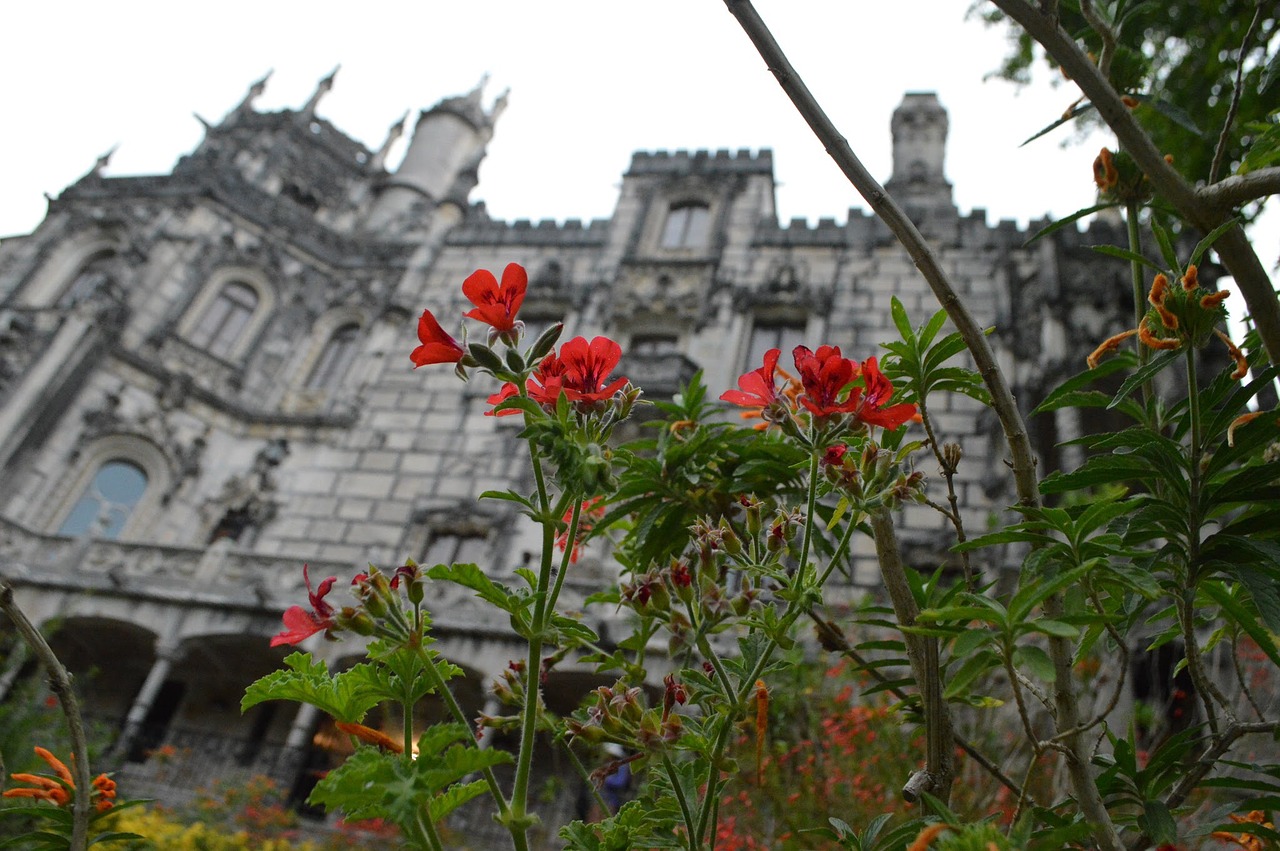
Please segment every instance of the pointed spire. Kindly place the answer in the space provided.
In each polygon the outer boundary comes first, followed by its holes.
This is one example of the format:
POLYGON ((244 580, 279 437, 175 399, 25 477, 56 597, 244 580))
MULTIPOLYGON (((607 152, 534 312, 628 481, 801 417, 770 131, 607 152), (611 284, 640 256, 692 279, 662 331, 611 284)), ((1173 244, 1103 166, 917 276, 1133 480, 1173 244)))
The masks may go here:
POLYGON ((404 115, 390 126, 387 137, 370 162, 370 168, 375 170, 383 168, 391 146, 402 136, 405 124, 411 111, 406 111, 404 115))
POLYGON ((480 104, 483 92, 489 80, 490 76, 489 72, 485 72, 482 76, 478 83, 467 95, 467 99, 476 105, 480 104))
POLYGON ((252 111, 252 105, 255 99, 262 95, 265 90, 268 81, 272 75, 274 69, 269 69, 263 77, 252 84, 243 99, 232 112, 232 116, 238 116, 252 111))
POLYGON ((118 144, 113 146, 103 154, 97 158, 94 166, 89 173, 90 176, 97 177, 102 177, 101 172, 109 163, 112 156, 118 148, 118 144))
POLYGON ((497 120, 506 109, 508 105, 510 92, 510 87, 508 86, 498 96, 490 110, 489 117, 491 124, 496 122, 497 120))
POLYGON ((326 93, 332 89, 336 75, 340 69, 340 64, 338 64, 329 75, 320 80, 315 91, 301 111, 308 116, 314 115, 316 109, 320 100, 326 93))

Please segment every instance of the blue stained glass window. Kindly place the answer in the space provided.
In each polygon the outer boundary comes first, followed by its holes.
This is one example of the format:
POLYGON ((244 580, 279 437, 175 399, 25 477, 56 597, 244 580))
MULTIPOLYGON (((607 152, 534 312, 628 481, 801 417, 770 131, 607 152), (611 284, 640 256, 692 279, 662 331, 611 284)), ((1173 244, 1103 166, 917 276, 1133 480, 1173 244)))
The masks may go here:
POLYGON ((114 459, 102 465, 59 529, 58 535, 77 536, 92 531, 95 537, 105 539, 118 538, 131 514, 143 495, 148 483, 147 476, 141 467, 126 460, 114 459))

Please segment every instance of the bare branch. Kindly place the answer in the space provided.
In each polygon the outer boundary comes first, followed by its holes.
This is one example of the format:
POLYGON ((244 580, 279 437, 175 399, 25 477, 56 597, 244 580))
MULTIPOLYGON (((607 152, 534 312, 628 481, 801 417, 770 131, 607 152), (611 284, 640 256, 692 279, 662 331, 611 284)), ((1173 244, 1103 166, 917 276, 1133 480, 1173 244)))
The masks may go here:
POLYGON ((1262 7, 1258 6, 1243 39, 1237 60, 1237 73, 1232 98, 1217 145, 1207 181, 1211 184, 1215 182, 1225 156, 1231 128, 1238 110, 1243 85, 1244 59, 1249 50, 1251 41, 1262 14, 1262 7))
POLYGON ((1280 193, 1280 167, 1268 167, 1244 174, 1229 176, 1211 185, 1200 189, 1199 193, 1205 202, 1215 207, 1235 208, 1252 201, 1280 193))
POLYGON ((1080 0, 1080 10, 1089 26, 1098 34, 1102 42, 1102 47, 1098 61, 1098 67, 1101 74, 1106 79, 1110 79, 1110 67, 1115 54, 1117 39, 1115 30, 1098 15, 1091 0, 1080 0))

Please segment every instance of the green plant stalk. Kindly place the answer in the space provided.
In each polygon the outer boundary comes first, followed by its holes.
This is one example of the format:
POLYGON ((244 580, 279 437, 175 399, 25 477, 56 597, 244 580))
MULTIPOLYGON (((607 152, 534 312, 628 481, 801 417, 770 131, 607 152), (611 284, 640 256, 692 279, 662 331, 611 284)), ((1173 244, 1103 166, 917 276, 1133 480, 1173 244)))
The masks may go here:
MULTIPOLYGON (((715 822, 718 817, 718 808, 719 796, 716 782, 718 778, 720 758, 728 744, 728 733, 732 726, 732 722, 729 717, 725 717, 718 733, 716 742, 709 759, 708 774, 706 782, 706 791, 697 823, 696 841, 699 849, 708 830, 715 822)), ((715 830, 711 829, 712 841, 714 846, 715 830)))
MULTIPOLYGON (((470 729, 470 721, 445 682, 428 650, 415 642, 414 647, 419 656, 423 660, 425 669, 435 692, 442 700, 454 721, 470 729)), ((490 767, 481 768, 481 774, 487 785, 502 818, 507 819, 510 814, 510 808, 490 767)), ((523 834, 518 837, 513 833, 517 851, 528 851, 528 844, 523 834)))
POLYGON ((554 581, 547 607, 547 611, 553 614, 566 577, 572 563, 572 555, 575 548, 580 519, 582 505, 582 501, 576 501, 573 506, 571 519, 567 532, 566 544, 559 569, 554 581))
POLYGON ((701 844, 701 837, 695 833, 695 821, 684 792, 680 784, 678 775, 668 755, 664 753, 662 759, 664 769, 668 777, 682 814, 686 828, 686 835, 689 851, 697 851, 701 844))
POLYGON ((562 735, 557 739, 579 776, 591 793, 602 813, 608 813, 610 809, 608 803, 603 797, 600 790, 592 780, 590 774, 582 761, 573 750, 569 742, 562 735))
POLYGON ((419 833, 427 848, 431 851, 444 851, 441 840, 429 815, 424 819, 423 814, 420 810, 415 816, 416 824, 419 833))
POLYGON ((530 441, 530 455, 536 483, 539 509, 544 516, 542 521, 543 533, 541 560, 535 596, 535 607, 528 646, 524 703, 521 721, 520 745, 510 803, 510 829, 514 839, 517 834, 527 843, 528 794, 536 732, 540 689, 540 668, 544 635, 547 628, 555 532, 553 522, 549 515, 550 503, 540 457, 536 446, 530 441))
MULTIPOLYGON (((1133 292, 1134 316, 1134 328, 1138 329, 1147 312, 1143 278, 1142 265, 1137 260, 1131 260, 1129 265, 1133 292)), ((1126 204, 1126 225, 1129 252, 1140 255, 1142 249, 1139 222, 1139 206, 1134 200, 1126 204)), ((1134 340, 1140 368, 1148 363, 1150 352, 1135 336, 1134 340)), ((1144 386, 1144 393, 1149 392, 1149 384, 1144 386)))

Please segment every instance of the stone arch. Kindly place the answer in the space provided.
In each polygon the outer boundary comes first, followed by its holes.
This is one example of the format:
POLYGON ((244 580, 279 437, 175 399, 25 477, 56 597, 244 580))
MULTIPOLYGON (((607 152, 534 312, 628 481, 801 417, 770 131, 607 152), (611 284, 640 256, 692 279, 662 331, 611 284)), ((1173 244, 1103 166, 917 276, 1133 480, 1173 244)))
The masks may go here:
POLYGON ((110 462, 121 461, 134 465, 141 470, 146 479, 145 491, 133 505, 117 537, 125 540, 139 536, 159 515, 174 477, 174 465, 162 448, 149 439, 136 434, 114 433, 95 440, 80 452, 75 473, 56 480, 51 492, 39 504, 46 506, 46 515, 38 523, 55 534, 69 517, 79 501, 89 490, 100 471, 110 462))
POLYGON ((16 301, 20 307, 45 307, 55 304, 75 279, 77 274, 97 258, 107 255, 118 255, 123 248, 123 242, 119 235, 104 231, 93 230, 80 233, 61 244, 35 272, 23 288, 16 301))

